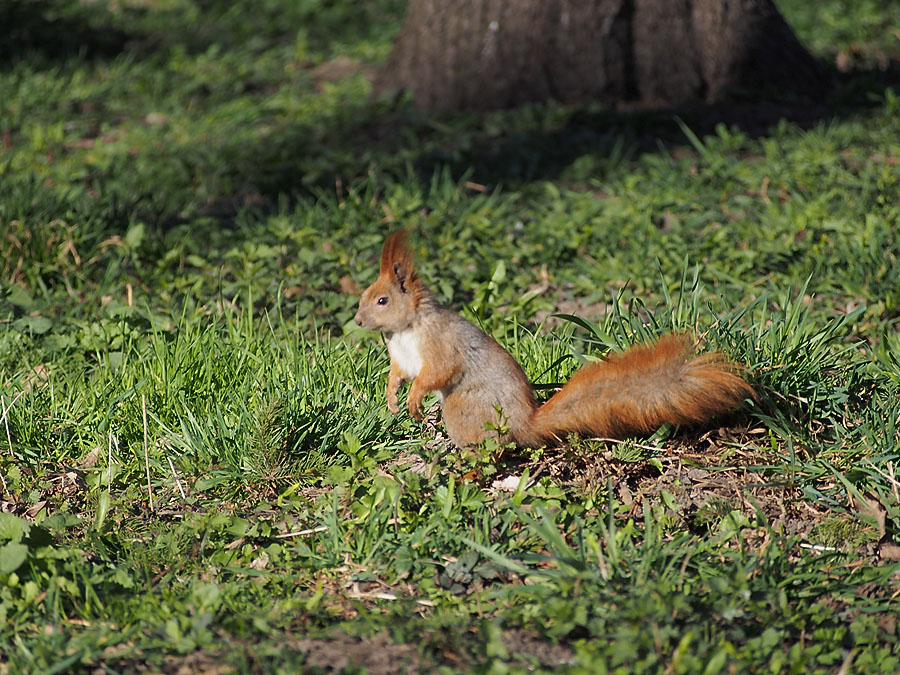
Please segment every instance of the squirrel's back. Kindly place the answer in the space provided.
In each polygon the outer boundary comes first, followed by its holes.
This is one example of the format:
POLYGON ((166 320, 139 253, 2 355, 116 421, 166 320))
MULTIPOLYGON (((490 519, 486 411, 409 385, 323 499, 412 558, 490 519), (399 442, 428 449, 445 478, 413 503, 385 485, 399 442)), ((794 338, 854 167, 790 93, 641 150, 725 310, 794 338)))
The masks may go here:
MULTIPOLYGON (((445 388, 439 392, 443 400, 443 419, 450 435, 456 445, 463 446, 477 443, 492 432, 485 430, 486 423, 513 430, 527 426, 537 405, 528 379, 521 367, 509 353, 491 337, 469 321, 449 310, 442 308, 433 310, 423 321, 423 327, 428 335, 427 342, 436 346, 435 358, 449 358, 460 364, 456 378, 445 388)), ((499 438, 506 441, 510 436, 504 435, 499 438)))

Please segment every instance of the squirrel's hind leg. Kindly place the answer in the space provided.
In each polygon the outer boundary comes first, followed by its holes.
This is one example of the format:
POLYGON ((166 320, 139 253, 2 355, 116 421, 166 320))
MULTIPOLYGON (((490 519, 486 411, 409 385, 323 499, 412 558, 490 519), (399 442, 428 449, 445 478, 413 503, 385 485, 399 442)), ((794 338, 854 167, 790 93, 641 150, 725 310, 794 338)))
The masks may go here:
MULTIPOLYGON (((482 404, 474 404, 470 401, 464 404, 456 400, 452 394, 445 399, 443 407, 443 420, 450 438, 456 446, 461 447, 476 445, 486 438, 498 436, 503 423, 495 407, 482 404)), ((500 442, 505 442, 506 438, 500 438, 500 442)))

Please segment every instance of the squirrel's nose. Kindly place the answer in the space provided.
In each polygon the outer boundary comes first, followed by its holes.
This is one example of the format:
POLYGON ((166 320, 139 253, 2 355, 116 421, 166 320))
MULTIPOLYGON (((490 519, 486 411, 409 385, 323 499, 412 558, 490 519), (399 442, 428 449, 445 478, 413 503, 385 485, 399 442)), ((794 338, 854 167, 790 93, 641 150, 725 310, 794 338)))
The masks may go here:
POLYGON ((357 313, 354 318, 355 323, 360 326, 362 326, 362 320, 359 314, 360 313, 357 313))

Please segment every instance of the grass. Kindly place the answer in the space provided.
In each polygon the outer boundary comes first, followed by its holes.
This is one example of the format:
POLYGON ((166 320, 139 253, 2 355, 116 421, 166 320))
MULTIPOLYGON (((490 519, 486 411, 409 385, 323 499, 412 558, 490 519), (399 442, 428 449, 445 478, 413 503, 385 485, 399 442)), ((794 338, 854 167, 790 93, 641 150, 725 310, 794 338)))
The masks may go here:
POLYGON ((896 672, 900 655, 897 634, 900 422, 900 168, 897 25, 890 2, 778 3, 801 37, 840 70, 831 99, 800 114, 793 107, 617 113, 601 106, 577 109, 548 104, 486 115, 422 116, 405 101, 370 102, 366 74, 388 53, 403 3, 172 2, 32 2, 2 6, 0 119, 0 672, 233 670, 271 672, 346 670, 641 672, 896 672), (562 449, 521 452, 497 446, 451 453, 434 407, 423 426, 385 411, 385 346, 351 322, 360 289, 374 278, 382 236, 397 226, 411 228, 422 275, 439 296, 499 338, 541 388, 563 381, 582 361, 674 329, 690 330, 745 365, 761 400, 709 430, 662 429, 651 438, 614 443, 574 438, 562 449))

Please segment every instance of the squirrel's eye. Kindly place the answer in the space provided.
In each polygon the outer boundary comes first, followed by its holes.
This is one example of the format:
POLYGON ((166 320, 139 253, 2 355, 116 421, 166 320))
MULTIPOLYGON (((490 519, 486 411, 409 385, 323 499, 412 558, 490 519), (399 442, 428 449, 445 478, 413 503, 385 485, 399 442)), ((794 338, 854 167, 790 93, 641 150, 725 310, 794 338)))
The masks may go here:
POLYGON ((380 297, 377 301, 378 306, 379 305, 385 305, 389 302, 387 297, 380 297))

